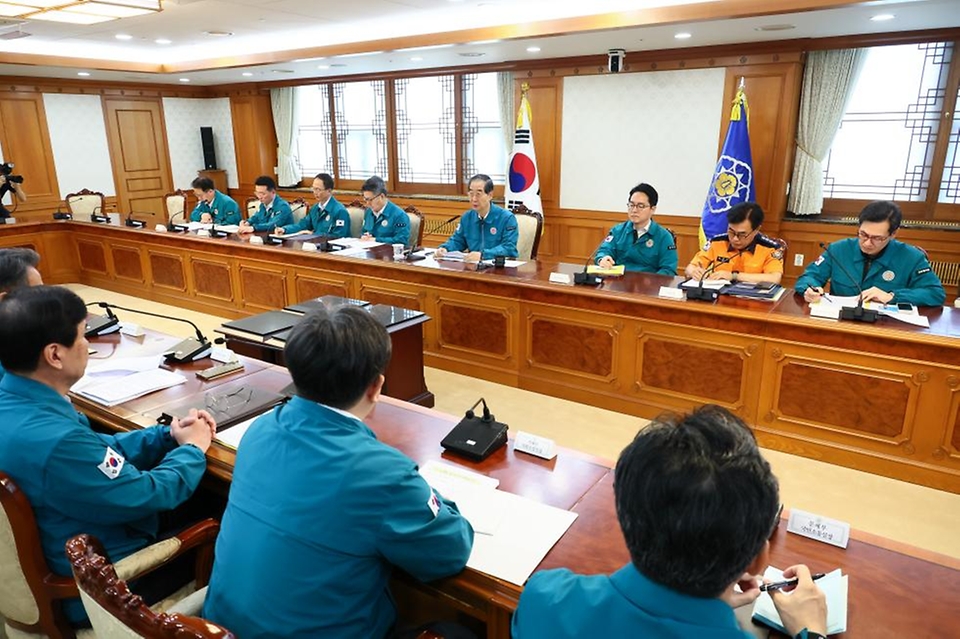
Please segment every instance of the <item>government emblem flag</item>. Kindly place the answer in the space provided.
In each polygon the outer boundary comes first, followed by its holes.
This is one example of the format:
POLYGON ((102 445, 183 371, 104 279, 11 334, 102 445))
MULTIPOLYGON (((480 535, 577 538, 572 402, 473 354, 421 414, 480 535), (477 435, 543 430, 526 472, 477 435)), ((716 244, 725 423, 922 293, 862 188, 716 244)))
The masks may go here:
POLYGON ((514 139, 513 149, 508 163, 507 180, 505 187, 505 197, 507 209, 522 204, 532 211, 543 214, 543 208, 540 195, 539 176, 536 161, 535 150, 532 138, 531 125, 532 118, 530 106, 526 96, 528 85, 523 84, 522 93, 514 139))
POLYGON ((702 214, 700 230, 701 245, 705 246, 711 237, 725 233, 727 229, 726 211, 743 201, 755 201, 756 197, 748 128, 749 110, 742 80, 732 107, 730 123, 722 150, 715 169, 702 214))

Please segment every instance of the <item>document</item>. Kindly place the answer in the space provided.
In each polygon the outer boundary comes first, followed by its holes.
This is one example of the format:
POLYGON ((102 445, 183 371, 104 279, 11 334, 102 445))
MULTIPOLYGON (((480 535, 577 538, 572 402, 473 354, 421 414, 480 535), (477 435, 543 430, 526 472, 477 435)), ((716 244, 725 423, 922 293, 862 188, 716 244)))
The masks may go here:
MULTIPOLYGON (((842 574, 839 568, 815 582, 825 594, 827 606, 827 634, 831 635, 846 632, 847 628, 848 590, 848 576, 842 574)), ((754 620, 768 625, 781 632, 786 633, 769 593, 763 592, 755 603, 753 615, 754 620)), ((770 565, 764 573, 764 579, 776 582, 784 579, 782 571, 770 565)))
POLYGON ((592 274, 604 276, 622 276, 625 271, 625 265, 621 264, 606 268, 604 268, 597 265, 589 265, 586 270, 588 274, 592 274))
POLYGON ((83 377, 74 384, 70 390, 74 392, 78 392, 95 385, 108 381, 116 383, 132 374, 145 371, 158 369, 162 361, 162 356, 158 354, 138 357, 110 358, 102 360, 91 360, 83 377))
MULTIPOLYGON (((515 268, 526 264, 526 261, 516 260, 511 259, 507 259, 503 262, 505 267, 515 268)), ((486 260, 482 260, 482 263, 489 266, 494 266, 494 259, 488 259, 486 260)))
POLYGON ((345 249, 361 249, 365 250, 379 246, 380 246, 384 243, 373 240, 362 240, 358 238, 349 237, 331 240, 329 243, 335 246, 339 246, 345 249))
POLYGON ((186 379, 183 375, 158 368, 127 375, 118 380, 112 377, 86 386, 76 392, 81 395, 106 406, 113 406, 148 394, 152 392, 185 383, 186 379))
POLYGON ((227 447, 237 450, 245 434, 254 421, 260 417, 259 414, 244 421, 240 422, 221 431, 218 431, 214 439, 227 447))
POLYGON ((209 223, 196 222, 192 221, 187 224, 187 228, 191 231, 204 230, 210 230, 213 225, 209 223))
MULTIPOLYGON (((711 280, 702 280, 703 288, 713 290, 719 290, 731 284, 730 280, 722 279, 715 279, 711 280)), ((700 288, 700 281, 691 278, 681 283, 680 287, 687 288, 700 288)))
POLYGON ((464 261, 466 254, 460 251, 446 251, 443 256, 435 259, 441 260, 456 261, 464 261))

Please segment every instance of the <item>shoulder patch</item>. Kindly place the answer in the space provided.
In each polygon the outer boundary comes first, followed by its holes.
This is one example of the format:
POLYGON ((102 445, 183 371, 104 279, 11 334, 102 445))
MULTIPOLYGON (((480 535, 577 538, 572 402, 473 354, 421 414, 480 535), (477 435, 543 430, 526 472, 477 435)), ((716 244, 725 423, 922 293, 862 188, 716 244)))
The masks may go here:
POLYGON ((673 251, 677 250, 677 246, 674 244, 667 246, 667 250, 673 250, 673 251))
POLYGON ((430 496, 427 502, 427 504, 433 514, 434 518, 438 516, 441 506, 439 499, 433 489, 431 487, 430 492, 430 496))
POLYGON ((771 257, 776 260, 783 260, 784 254, 783 255, 783 250, 778 248, 772 252, 771 257))
POLYGON ((343 219, 339 219, 335 221, 335 226, 340 227, 345 225, 345 221, 343 219))
POLYGON ((762 234, 758 234, 756 238, 756 242, 760 245, 769 248, 780 248, 780 242, 777 241, 767 236, 762 234))
POLYGON ((920 276, 925 274, 931 272, 932 269, 929 267, 925 267, 916 271, 916 275, 920 276))
POLYGON ((124 458, 110 447, 108 445, 103 461, 97 467, 101 472, 111 480, 116 478, 121 472, 125 462, 124 458))
POLYGON ((605 237, 604 242, 610 242, 614 239, 612 234, 611 234, 605 237))
POLYGON ((819 265, 823 263, 825 258, 824 259, 824 255, 820 255, 814 263, 815 265, 819 265))
POLYGON ((718 234, 713 236, 708 239, 707 244, 709 244, 709 242, 716 241, 724 241, 728 239, 728 237, 726 233, 722 234, 718 234))

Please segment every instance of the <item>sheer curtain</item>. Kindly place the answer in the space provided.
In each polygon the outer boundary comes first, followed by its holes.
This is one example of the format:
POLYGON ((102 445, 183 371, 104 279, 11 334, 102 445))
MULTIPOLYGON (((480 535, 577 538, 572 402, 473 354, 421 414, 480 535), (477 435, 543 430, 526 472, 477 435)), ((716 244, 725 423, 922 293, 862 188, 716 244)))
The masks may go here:
POLYGON ((497 75, 498 87, 498 99, 501 125, 503 132, 506 152, 508 156, 512 151, 516 125, 516 117, 514 77, 512 72, 499 72, 497 75))
POLYGON ((278 186, 298 186, 301 180, 294 154, 296 141, 297 113, 296 87, 285 87, 270 90, 271 102, 275 130, 278 143, 278 186))
POLYGON ((867 53, 865 49, 846 49, 842 50, 814 51, 808 54, 804 75, 799 117, 795 165, 787 209, 797 215, 814 215, 822 212, 823 200, 823 176, 822 161, 826 158, 843 117, 867 53))

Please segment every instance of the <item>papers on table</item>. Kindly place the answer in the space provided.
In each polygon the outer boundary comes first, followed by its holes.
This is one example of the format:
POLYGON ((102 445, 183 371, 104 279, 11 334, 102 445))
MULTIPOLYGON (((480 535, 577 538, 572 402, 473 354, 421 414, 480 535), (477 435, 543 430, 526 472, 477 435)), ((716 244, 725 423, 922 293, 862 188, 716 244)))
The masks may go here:
MULTIPOLYGON (((722 279, 706 279, 702 281, 703 289, 719 290, 731 284, 730 280, 722 279)), ((700 281, 691 278, 681 283, 680 287, 687 288, 699 288, 701 283, 700 281)))
POLYGON ((74 392, 80 392, 92 386, 106 382, 116 382, 134 373, 158 369, 162 361, 160 354, 136 357, 110 358, 103 360, 91 360, 83 377, 70 388, 74 392))
POLYGON ((329 243, 335 246, 339 246, 345 249, 360 249, 365 250, 380 246, 384 243, 373 240, 362 240, 358 238, 349 237, 347 238, 343 238, 331 240, 329 243))
POLYGON ((466 254, 461 251, 446 251, 443 256, 435 259, 441 260, 456 261, 464 261, 466 254))
POLYGON ((195 222, 191 221, 187 225, 188 230, 192 231, 205 230, 207 231, 214 230, 214 226, 216 231, 230 233, 237 233, 239 230, 239 225, 223 225, 219 224, 215 225, 210 223, 195 222))
MULTIPOLYGON (((509 259, 505 259, 504 264, 505 267, 515 268, 523 265, 527 262, 525 261, 509 259)), ((488 259, 486 260, 482 260, 482 263, 490 266, 494 265, 494 259, 488 259)))
POLYGON ((185 383, 186 379, 183 375, 162 369, 156 368, 122 376, 118 378, 111 376, 106 379, 87 384, 75 392, 104 405, 111 406, 123 403, 150 393, 180 384, 185 383))
POLYGON ((209 230, 213 225, 208 223, 196 222, 192 221, 187 224, 187 228, 191 231, 204 230, 209 230))
POLYGON ((592 274, 604 276, 622 276, 625 271, 625 265, 620 264, 608 268, 604 268, 597 265, 589 265, 586 270, 588 274, 592 274))
POLYGON ((215 439, 225 445, 236 450, 239 446, 243 437, 254 421, 261 416, 257 415, 246 420, 229 427, 217 433, 215 439))
MULTIPOLYGON (((841 308, 856 308, 859 304, 859 296, 838 296, 830 294, 821 297, 819 301, 810 305, 811 316, 818 317, 838 319, 841 308)), ((914 305, 908 310, 901 310, 894 304, 884 304, 877 302, 867 302, 863 304, 864 308, 878 311, 879 314, 909 324, 929 328, 929 319, 919 314, 917 309, 914 305)))
POLYGON ((428 463, 420 471, 430 485, 447 498, 455 501, 462 514, 471 523, 475 532, 474 545, 467 566, 517 585, 522 586, 552 547, 573 523, 578 514, 539 503, 530 499, 496 489, 498 481, 448 464, 428 463))
MULTIPOLYGON (((824 593, 826 597, 827 609, 827 634, 831 635, 846 632, 847 627, 848 575, 842 575, 841 570, 837 569, 815 582, 824 593)), ((754 607, 753 619, 757 621, 768 625, 786 634, 779 615, 769 594, 764 591, 757 600, 754 607)), ((771 581, 780 581, 784 579, 782 571, 771 566, 764 572, 764 578, 771 581)))

